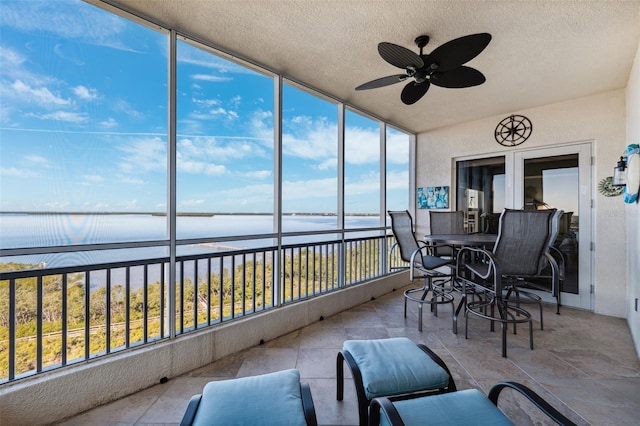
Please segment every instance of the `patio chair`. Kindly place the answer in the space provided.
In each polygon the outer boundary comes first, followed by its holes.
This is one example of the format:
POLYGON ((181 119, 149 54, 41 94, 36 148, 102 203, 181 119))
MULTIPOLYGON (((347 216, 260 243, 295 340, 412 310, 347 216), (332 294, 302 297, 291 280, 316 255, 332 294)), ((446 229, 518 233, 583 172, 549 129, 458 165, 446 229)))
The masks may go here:
MULTIPOLYGON (((532 277, 524 277, 517 282, 517 288, 524 288, 542 291, 551 292, 556 301, 556 313, 560 314, 562 284, 564 281, 564 256, 554 245, 561 231, 562 222, 566 215, 563 210, 556 210, 551 219, 551 226, 549 238, 546 251, 540 260, 537 274, 532 277), (551 279, 551 288, 540 285, 535 281, 540 278, 551 279)), ((541 303, 541 298, 538 296, 529 292, 524 293, 523 302, 541 303)), ((543 327, 542 310, 540 316, 540 320, 541 330, 543 327)))
POLYGON ((220 426, 257 424, 278 426, 283 425, 302 425, 317 426, 317 421, 310 389, 307 383, 300 383, 299 370, 292 369, 272 373, 228 380, 208 382, 205 386, 202 394, 191 397, 180 426, 195 425, 220 426))
POLYGON ((517 210, 505 209, 500 217, 499 232, 493 251, 479 248, 464 247, 458 252, 458 278, 468 284, 473 284, 482 297, 477 300, 467 301, 465 311, 465 337, 468 338, 468 317, 471 315, 491 321, 491 331, 494 331, 494 322, 500 322, 502 331, 502 356, 507 357, 507 325, 512 323, 515 335, 517 323, 529 323, 529 346, 533 350, 533 335, 531 314, 520 306, 518 298, 505 298, 508 291, 517 292, 517 277, 529 277, 537 274, 541 258, 546 252, 549 239, 551 218, 555 210, 517 210))
POLYGON ((561 210, 554 210, 550 222, 549 236, 545 250, 538 263, 538 269, 535 275, 531 276, 522 275, 517 277, 509 277, 505 283, 505 295, 504 297, 507 302, 513 302, 517 306, 522 303, 539 304, 540 329, 543 330, 543 308, 542 299, 539 295, 526 291, 521 288, 533 289, 543 291, 550 291, 546 288, 536 284, 533 280, 539 278, 551 278, 551 293, 556 299, 556 313, 559 313, 561 285, 563 274, 560 269, 560 266, 563 262, 562 254, 553 246, 559 233, 560 225, 560 220, 564 212, 561 210), (547 267, 552 271, 550 277, 543 275, 547 267))
MULTIPOLYGON (((453 259, 436 256, 432 254, 435 247, 427 245, 423 242, 419 243, 415 237, 412 218, 409 212, 405 211, 387 211, 391 219, 392 232, 397 242, 390 249, 392 254, 397 248, 400 252, 400 257, 408 266, 411 282, 416 278, 421 278, 425 280, 422 287, 408 289, 404 293, 404 317, 407 318, 407 301, 418 303, 418 329, 422 332, 422 318, 423 304, 429 304, 437 317, 437 305, 450 303, 454 312, 454 298, 449 291, 433 286, 433 279, 447 279, 452 277, 453 271, 453 259), (449 268, 446 272, 440 269, 444 267, 449 268)), ((453 328, 456 329, 456 318, 453 314, 453 328)))
POLYGON ((338 353, 336 362, 337 376, 337 400, 342 402, 344 391, 344 360, 350 369, 354 382, 358 401, 359 423, 362 426, 367 425, 369 405, 374 398, 383 396, 396 400, 430 394, 436 394, 456 391, 456 387, 451 373, 441 358, 423 344, 417 344, 407 338, 396 338, 369 340, 349 340, 344 342, 342 351, 338 353))
MULTIPOLYGON (((464 211, 447 211, 443 212, 439 211, 429 211, 430 223, 430 234, 464 234, 464 211)), ((455 257, 455 247, 449 245, 437 247, 434 253, 438 256, 444 256, 455 257)))
POLYGON ((382 397, 372 400, 370 408, 370 426, 387 425, 397 426, 454 425, 493 426, 514 424, 498 407, 498 399, 502 390, 506 388, 512 389, 522 395, 545 414, 551 421, 564 426, 576 426, 574 423, 536 393, 524 385, 514 382, 501 382, 491 388, 488 396, 476 389, 469 389, 443 394, 399 401, 395 401, 382 397))

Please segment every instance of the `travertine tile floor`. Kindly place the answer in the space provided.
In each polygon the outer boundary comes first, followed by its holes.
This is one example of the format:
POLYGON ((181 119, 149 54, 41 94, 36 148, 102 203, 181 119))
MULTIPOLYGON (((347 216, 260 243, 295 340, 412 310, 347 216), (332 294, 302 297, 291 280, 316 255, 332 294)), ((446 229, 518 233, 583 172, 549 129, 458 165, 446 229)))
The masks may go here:
MULTIPOLYGON (((178 425, 188 401, 193 394, 200 393, 206 382, 271 372, 289 368, 298 368, 303 379, 310 384, 319 425, 355 425, 358 421, 355 391, 347 368, 344 402, 337 402, 335 396, 336 379, 335 365, 336 355, 345 339, 370 339, 405 336, 430 347, 441 356, 451 370, 459 389, 478 388, 487 393, 492 385, 501 381, 518 381, 532 388, 578 424, 609 425, 640 425, 640 362, 634 348, 626 321, 563 307, 561 315, 556 315, 554 306, 545 306, 544 330, 539 330, 539 322, 534 322, 534 351, 528 348, 528 334, 525 327, 520 327, 518 335, 508 334, 508 359, 500 357, 500 333, 489 333, 488 321, 471 319, 469 325, 469 339, 464 338, 464 320, 459 321, 460 334, 452 334, 451 308, 440 307, 437 318, 425 310, 422 333, 417 331, 417 307, 411 305, 408 317, 403 318, 403 292, 399 290, 328 318, 264 344, 227 357, 192 372, 69 419, 62 425, 178 425)), ((502 391, 498 406, 518 425, 547 424, 533 406, 509 391, 502 391)))

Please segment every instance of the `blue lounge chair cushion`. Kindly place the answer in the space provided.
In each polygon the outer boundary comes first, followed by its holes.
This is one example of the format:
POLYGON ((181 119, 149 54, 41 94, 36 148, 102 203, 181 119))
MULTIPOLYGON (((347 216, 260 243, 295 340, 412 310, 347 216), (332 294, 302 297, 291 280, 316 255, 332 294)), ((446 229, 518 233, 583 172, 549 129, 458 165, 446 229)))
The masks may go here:
POLYGON ((226 426, 235 425, 306 425, 300 388, 300 376, 298 370, 292 369, 273 373, 229 380, 209 382, 204 388, 201 401, 192 425, 222 425, 226 426))
MULTIPOLYGON (((418 425, 433 426, 465 425, 484 426, 514 425, 483 393, 476 389, 470 389, 455 392, 392 402, 406 426, 418 425)), ((388 426, 389 422, 385 415, 381 412, 380 426, 388 426)))
POLYGON ((439 389, 447 387, 449 380, 449 374, 435 362, 411 340, 407 338, 389 338, 391 339, 367 340, 349 340, 344 342, 343 350, 349 352, 356 362, 360 370, 365 393, 368 399, 384 396, 390 396, 432 389, 439 389))

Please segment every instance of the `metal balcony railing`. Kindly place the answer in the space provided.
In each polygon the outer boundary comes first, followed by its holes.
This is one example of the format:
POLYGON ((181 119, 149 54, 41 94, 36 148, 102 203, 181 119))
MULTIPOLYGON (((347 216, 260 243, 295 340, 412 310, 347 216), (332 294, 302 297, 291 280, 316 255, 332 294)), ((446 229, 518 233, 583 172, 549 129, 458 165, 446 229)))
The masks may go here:
POLYGON ((392 273, 403 262, 389 251, 395 240, 391 235, 235 250, 176 257, 176 286, 169 286, 169 257, 68 267, 0 272, 0 383, 8 382, 163 339, 171 338, 170 324, 175 324, 175 336, 218 324, 285 304, 292 303, 392 273), (175 310, 170 312, 170 291, 175 291, 175 310), (170 321, 170 315, 175 315, 175 322, 170 321))

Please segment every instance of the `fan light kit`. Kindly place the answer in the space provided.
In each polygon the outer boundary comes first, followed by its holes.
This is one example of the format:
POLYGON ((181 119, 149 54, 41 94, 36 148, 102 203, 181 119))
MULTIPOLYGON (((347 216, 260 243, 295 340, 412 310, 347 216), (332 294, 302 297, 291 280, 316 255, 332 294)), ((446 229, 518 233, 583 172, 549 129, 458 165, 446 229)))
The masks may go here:
POLYGON ((404 74, 398 74, 376 79, 358 86, 355 90, 365 90, 384 87, 413 78, 403 89, 401 95, 402 102, 408 105, 413 104, 423 97, 429 89, 431 84, 446 88, 465 88, 479 85, 487 81, 480 71, 463 65, 482 52, 491 40, 491 35, 487 33, 480 33, 465 36, 450 41, 438 47, 430 54, 423 54, 423 48, 429 43, 429 36, 421 35, 415 39, 415 43, 420 50, 419 55, 404 47, 392 43, 382 42, 378 44, 378 52, 383 59, 390 64, 405 70, 404 74))

